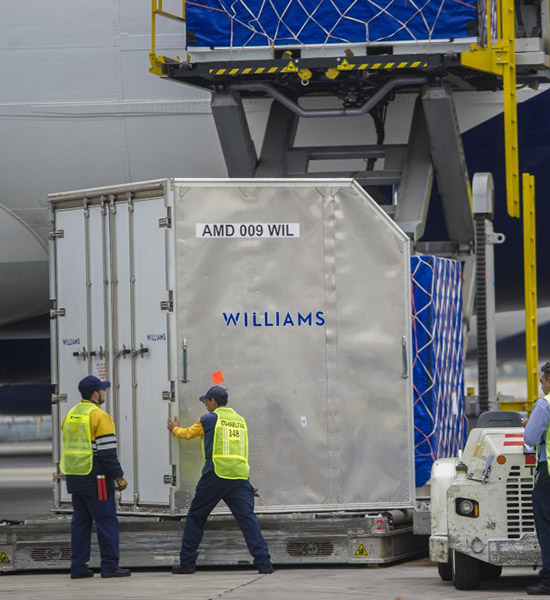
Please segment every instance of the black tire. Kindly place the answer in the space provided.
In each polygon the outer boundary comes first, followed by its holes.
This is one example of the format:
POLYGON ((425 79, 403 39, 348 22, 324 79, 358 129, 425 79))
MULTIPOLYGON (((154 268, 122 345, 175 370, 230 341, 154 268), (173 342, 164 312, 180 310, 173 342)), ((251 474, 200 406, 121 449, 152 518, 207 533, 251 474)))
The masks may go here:
POLYGON ((502 572, 502 566, 486 563, 482 563, 482 579, 489 580, 497 580, 500 576, 502 572))
POLYGON ((452 581, 453 579, 452 562, 448 562, 446 563, 438 563, 437 567, 438 569, 438 573, 440 577, 443 581, 452 581))
POLYGON ((474 590, 478 588, 481 582, 482 566, 482 562, 474 558, 455 551, 453 553, 453 580, 456 590, 474 590))

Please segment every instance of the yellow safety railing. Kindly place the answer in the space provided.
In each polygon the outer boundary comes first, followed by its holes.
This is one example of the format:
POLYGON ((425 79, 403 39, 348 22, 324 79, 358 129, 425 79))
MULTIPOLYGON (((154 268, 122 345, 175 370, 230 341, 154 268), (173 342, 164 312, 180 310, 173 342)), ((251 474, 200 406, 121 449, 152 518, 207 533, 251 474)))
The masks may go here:
POLYGON ((515 45, 514 0, 487 0, 486 16, 486 39, 480 44, 473 44, 469 51, 461 53, 461 64, 466 67, 501 76, 503 80, 504 102, 505 149, 507 202, 507 213, 512 217, 520 218, 519 162, 518 149, 517 114, 515 45), (496 32, 492 20, 492 16, 496 16, 496 32), (491 10, 492 6, 492 1, 496 3, 496 12, 491 10))
POLYGON ((534 177, 525 172, 522 177, 523 191, 522 197, 523 201, 523 224, 525 311, 526 355, 527 379, 527 393, 526 410, 530 412, 533 404, 538 399, 538 340, 537 317, 537 289, 536 256, 535 207, 535 186, 534 177))
POLYGON ((163 0, 152 0, 152 12, 151 35, 151 51, 149 55, 151 66, 149 70, 152 73, 159 76, 163 76, 163 64, 180 62, 179 57, 171 58, 161 55, 156 55, 156 17, 159 16, 168 19, 184 23, 186 16, 186 5, 185 0, 182 1, 181 15, 174 14, 163 10, 163 0))

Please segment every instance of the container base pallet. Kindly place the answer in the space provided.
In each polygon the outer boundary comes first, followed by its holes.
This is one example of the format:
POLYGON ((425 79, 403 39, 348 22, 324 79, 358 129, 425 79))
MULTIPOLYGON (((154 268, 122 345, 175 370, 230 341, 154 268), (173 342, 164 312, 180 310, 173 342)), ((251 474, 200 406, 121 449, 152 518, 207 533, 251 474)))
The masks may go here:
MULTIPOLYGON (((284 519, 279 515, 258 515, 274 565, 352 564, 370 566, 386 564, 427 554, 427 537, 413 535, 412 524, 392 527, 387 517, 380 515, 354 514, 293 514, 284 519)), ((42 570, 67 570, 70 565, 70 515, 63 515, 25 522, 21 524, 5 524, 0 526, 0 572, 42 570)), ((120 517, 120 543, 121 565, 125 567, 170 567, 177 564, 183 526, 182 520, 145 517, 120 517)), ((242 536, 232 516, 216 515, 209 520, 199 552, 198 566, 253 566, 242 536)), ((94 533, 90 567, 99 568, 99 555, 94 533)))

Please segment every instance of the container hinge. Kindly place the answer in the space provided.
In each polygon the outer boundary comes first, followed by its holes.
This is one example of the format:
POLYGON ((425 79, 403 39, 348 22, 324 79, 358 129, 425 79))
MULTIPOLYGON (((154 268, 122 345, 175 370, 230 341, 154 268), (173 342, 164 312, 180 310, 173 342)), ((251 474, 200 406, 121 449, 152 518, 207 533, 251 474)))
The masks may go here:
POLYGON ((64 236, 64 230, 56 230, 49 232, 49 239, 52 240, 53 240, 65 237, 64 236))
POLYGON ((64 317, 66 313, 66 311, 63 307, 58 309, 54 309, 50 310, 50 319, 55 319, 59 317, 64 317))
POLYGON ((173 486, 177 485, 176 484, 176 480, 175 476, 171 475, 164 475, 163 479, 164 483, 165 484, 173 486))
POLYGON ((52 473, 52 477, 54 482, 66 480, 65 474, 59 473, 52 473))
POLYGON ((173 300, 173 292, 169 290, 169 299, 166 301, 161 301, 160 305, 161 309, 169 312, 173 312, 174 307, 173 300))
POLYGON ((167 217, 158 219, 158 224, 159 228, 171 228, 172 226, 172 222, 170 210, 169 211, 167 217))
POLYGON ((169 391, 163 391, 162 394, 162 399, 166 401, 174 402, 175 400, 175 394, 173 390, 169 391))
POLYGON ((52 394, 51 399, 52 406, 60 403, 61 402, 67 402, 68 398, 67 394, 52 394))

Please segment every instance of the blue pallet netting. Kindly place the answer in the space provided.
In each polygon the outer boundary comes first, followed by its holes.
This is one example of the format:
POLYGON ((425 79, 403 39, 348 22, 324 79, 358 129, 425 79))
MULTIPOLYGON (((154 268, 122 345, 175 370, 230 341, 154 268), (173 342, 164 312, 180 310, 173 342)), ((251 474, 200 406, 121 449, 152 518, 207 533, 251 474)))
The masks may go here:
POLYGON ((461 264, 457 261, 431 256, 413 256, 411 260, 412 288, 413 358, 413 383, 416 487, 420 487, 429 480, 433 462, 438 458, 456 456, 458 450, 463 447, 466 437, 466 419, 465 415, 463 362, 464 338, 462 319, 462 275, 461 264))
POLYGON ((228 48, 294 46, 406 41, 425 41, 471 37, 477 35, 477 6, 474 0, 383 0, 186 0, 187 47, 221 47, 228 48))

